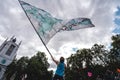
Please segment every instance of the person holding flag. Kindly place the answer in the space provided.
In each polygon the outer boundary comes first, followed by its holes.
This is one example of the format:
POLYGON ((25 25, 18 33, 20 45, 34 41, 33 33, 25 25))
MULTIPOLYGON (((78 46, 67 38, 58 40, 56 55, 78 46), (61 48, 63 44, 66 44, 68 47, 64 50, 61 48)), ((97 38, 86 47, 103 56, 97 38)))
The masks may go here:
POLYGON ((56 63, 57 67, 55 74, 52 80, 64 80, 63 75, 64 77, 64 70, 65 72, 66 64, 64 62, 64 57, 60 57, 60 61, 55 60, 51 54, 51 56, 52 60, 56 63))

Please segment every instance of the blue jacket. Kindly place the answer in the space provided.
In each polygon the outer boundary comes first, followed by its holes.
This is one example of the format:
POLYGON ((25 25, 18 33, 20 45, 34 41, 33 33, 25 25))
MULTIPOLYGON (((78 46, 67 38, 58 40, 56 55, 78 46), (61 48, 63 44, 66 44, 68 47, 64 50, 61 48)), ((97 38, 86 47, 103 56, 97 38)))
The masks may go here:
POLYGON ((55 73, 56 74, 60 76, 63 76, 64 74, 65 66, 64 62, 62 63, 60 62, 57 67, 57 69, 55 73))

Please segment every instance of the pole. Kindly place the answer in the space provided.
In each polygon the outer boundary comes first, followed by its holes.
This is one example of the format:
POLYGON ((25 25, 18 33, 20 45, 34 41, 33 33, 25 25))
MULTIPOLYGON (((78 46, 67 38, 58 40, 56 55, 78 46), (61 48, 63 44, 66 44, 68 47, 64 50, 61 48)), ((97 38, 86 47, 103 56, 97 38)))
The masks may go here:
POLYGON ((38 35, 43 44, 50 55, 52 58, 52 55, 49 50, 48 47, 47 47, 39 34, 36 29, 32 22, 28 16, 23 6, 21 5, 20 0, 18 0, 18 1, 22 8, 25 13, 25 14, 30 22, 35 31, 38 35))

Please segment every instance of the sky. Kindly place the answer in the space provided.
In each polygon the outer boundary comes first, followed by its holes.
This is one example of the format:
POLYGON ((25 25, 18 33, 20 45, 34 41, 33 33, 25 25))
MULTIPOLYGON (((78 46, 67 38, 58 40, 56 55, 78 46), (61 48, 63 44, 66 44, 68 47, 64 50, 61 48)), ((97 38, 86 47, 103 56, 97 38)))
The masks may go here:
MULTIPOLYGON (((107 47, 110 45, 111 41, 111 36, 120 33, 120 0, 23 0, 26 2, 30 4, 39 8, 43 9, 48 12, 53 16, 60 19, 70 19, 79 17, 84 18, 90 18, 95 27, 66 32, 65 31, 63 32, 58 33, 51 39, 47 45, 48 48, 56 60, 59 60, 59 57, 63 56, 66 58, 75 53, 76 50, 84 48, 91 48, 95 43, 104 45, 107 47)), ((42 43, 32 26, 27 18, 18 1, 19 0, 1 0, 0 5, 0 44, 7 38, 12 38, 10 37, 14 36, 17 38, 17 42, 18 44, 21 40, 23 42, 17 52, 17 57, 18 59, 24 56, 32 57, 34 55, 39 51, 44 52, 47 56, 50 66, 51 69, 55 67, 55 64, 52 62, 49 54, 42 43)))

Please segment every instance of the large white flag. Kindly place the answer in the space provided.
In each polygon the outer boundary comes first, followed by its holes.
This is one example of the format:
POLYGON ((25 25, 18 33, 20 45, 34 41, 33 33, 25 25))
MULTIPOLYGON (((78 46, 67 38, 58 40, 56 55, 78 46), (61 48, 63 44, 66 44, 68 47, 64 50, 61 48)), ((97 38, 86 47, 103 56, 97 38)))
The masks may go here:
POLYGON ((34 26, 38 34, 42 39, 45 44, 47 44, 52 37, 58 32, 63 31, 68 31, 82 29, 80 28, 94 27, 94 26, 90 20, 91 19, 85 18, 77 18, 69 20, 66 20, 58 19, 54 17, 49 13, 42 9, 38 8, 35 7, 25 2, 21 1, 20 2, 21 6, 24 8, 25 12, 34 26))

